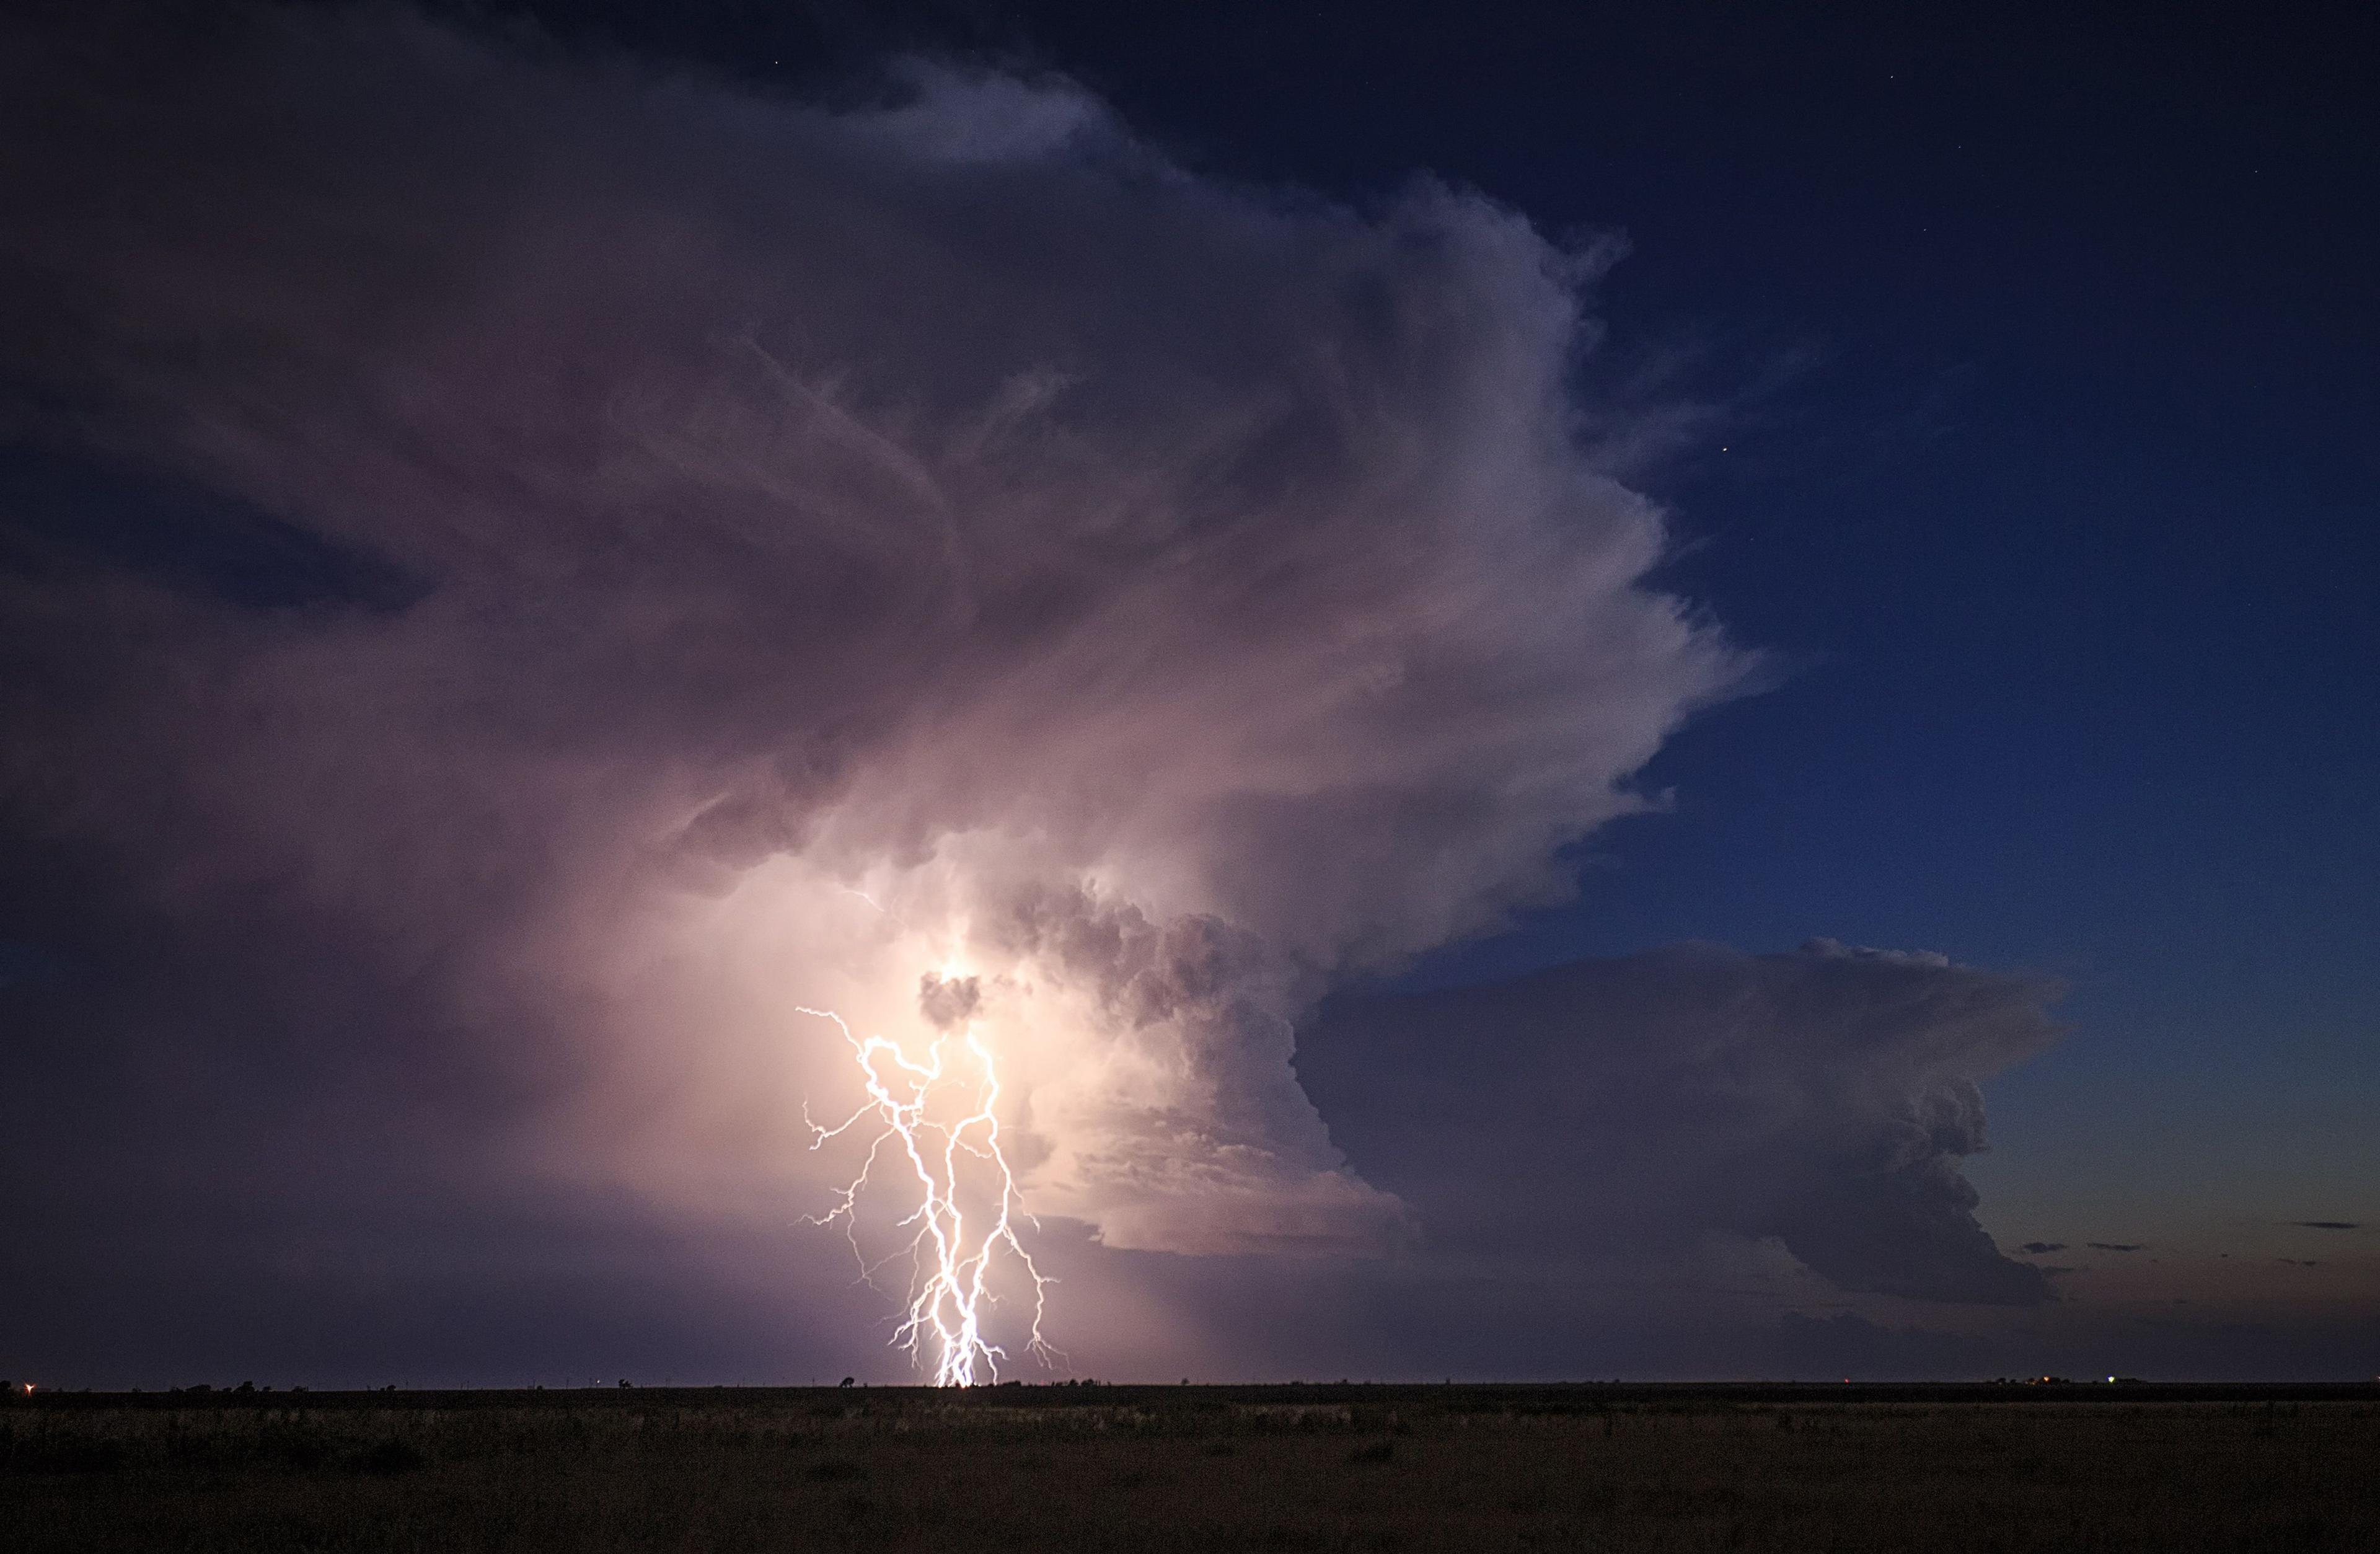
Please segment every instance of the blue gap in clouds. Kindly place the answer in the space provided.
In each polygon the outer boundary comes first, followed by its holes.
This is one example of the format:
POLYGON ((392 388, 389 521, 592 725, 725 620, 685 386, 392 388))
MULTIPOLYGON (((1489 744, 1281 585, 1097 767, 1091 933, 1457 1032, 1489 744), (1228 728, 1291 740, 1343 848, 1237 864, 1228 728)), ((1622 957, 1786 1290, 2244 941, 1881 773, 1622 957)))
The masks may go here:
POLYGON ((428 587, 386 561, 283 520, 246 502, 184 480, 117 464, 19 445, 0 447, 0 569, 28 575, 94 567, 128 572, 181 590, 201 592, 243 608, 268 611, 330 604, 395 613, 420 599, 428 587))

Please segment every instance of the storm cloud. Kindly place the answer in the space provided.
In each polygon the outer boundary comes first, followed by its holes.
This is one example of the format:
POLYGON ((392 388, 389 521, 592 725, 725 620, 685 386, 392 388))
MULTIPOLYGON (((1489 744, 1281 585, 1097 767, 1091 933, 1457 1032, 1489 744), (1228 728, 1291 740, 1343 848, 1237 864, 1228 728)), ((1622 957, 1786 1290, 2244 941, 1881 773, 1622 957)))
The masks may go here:
MULTIPOLYGON (((176 32, 18 33, 0 56, 0 996, 9 1092, 42 1104, 3 1148, 38 1246, 93 1222, 210 1277, 370 1286, 386 1266, 469 1287, 553 1278, 578 1225, 643 1306, 651 1260, 781 1236, 847 1164, 811 1154, 804 1108, 849 1097, 850 1054, 805 1005, 919 1037, 971 1021, 999 1033, 1026 1206, 1109 1253, 1382 1252, 1454 1260, 1775 1244, 1843 1290, 2012 1305, 2046 1298, 2041 1275, 1993 1249, 1956 1162, 1984 1145, 1979 1080, 2047 1041, 2045 983, 1826 942, 1785 957, 1692 947, 1467 993, 1316 1004, 1333 988, 1568 893, 1562 846, 1650 803, 1632 779, 1689 715, 1745 687, 1758 666, 1689 603, 1646 583, 1670 544, 1663 513, 1590 456, 1628 438, 1578 408, 1599 264, 1480 195, 1425 179, 1365 210, 1185 172, 1069 81, 912 62, 835 109, 522 39, 491 42, 391 8, 238 11, 176 32)), ((856 1309, 821 1281, 808 1297, 821 1325, 856 1309)))
MULTIPOLYGON (((1343 966, 1385 964, 1562 892, 1556 847, 1644 802, 1626 781, 1686 714, 1740 684, 1748 662, 1643 576, 1664 553, 1662 515, 1586 462, 1572 396, 1591 266, 1479 196, 1425 182, 1371 212, 1193 177, 1149 151, 1073 85, 911 65, 867 105, 835 112, 522 42, 494 45, 379 8, 247 12, 175 38, 86 33, 12 48, 0 188, 17 215, 0 247, 16 556, 6 588, 6 803, 28 845, 88 849, 222 987, 310 985, 355 1016, 299 1042, 385 1044, 490 1096, 539 1166, 704 1202, 740 1197, 800 1153, 799 1100, 849 1082, 795 1002, 830 1002, 871 1026, 917 1026, 918 976, 954 953, 979 963, 982 1017, 1033 1027, 1022 1086, 1041 1146, 1031 1199, 1128 1245, 1185 1249, 1392 1243, 1401 1211, 1344 1169, 1290 1071, 1291 1019, 1343 966), (303 966, 274 950, 299 923, 319 941, 303 966)), ((202 1052, 212 1036, 166 1014, 157 1044, 202 1052)))

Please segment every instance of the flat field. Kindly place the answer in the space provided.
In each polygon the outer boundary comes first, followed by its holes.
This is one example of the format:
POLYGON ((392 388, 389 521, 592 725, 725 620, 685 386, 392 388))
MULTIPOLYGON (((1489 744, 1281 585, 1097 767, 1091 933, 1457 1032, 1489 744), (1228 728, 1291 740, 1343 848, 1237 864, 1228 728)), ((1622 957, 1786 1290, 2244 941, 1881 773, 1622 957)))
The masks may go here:
POLYGON ((51 1395, 0 1405, 0 1545, 13 1550, 1422 1550, 2251 1551, 2380 1549, 2380 1388, 1634 1386, 1341 1387, 1011 1387, 953 1394, 908 1389, 51 1395))

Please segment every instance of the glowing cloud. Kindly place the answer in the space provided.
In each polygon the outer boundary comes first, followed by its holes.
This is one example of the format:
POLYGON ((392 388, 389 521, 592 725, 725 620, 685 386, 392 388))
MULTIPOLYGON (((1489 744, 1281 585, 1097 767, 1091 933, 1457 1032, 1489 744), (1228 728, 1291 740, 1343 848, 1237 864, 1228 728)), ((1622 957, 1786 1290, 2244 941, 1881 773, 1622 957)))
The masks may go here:
POLYGON ((0 348, 15 434, 63 458, 204 496, 172 522, 308 548, 298 597, 270 610, 172 569, 140 582, 97 566, 0 583, 11 739, 0 782, 39 825, 107 847, 164 912, 194 922, 233 902, 349 930, 415 1072, 435 1052, 516 1167, 634 1188, 679 1209, 782 1223, 785 1209, 861 1217, 801 1126, 803 1101, 852 1095, 854 1052, 807 1010, 832 1010, 860 1038, 861 1106, 913 1168, 924 1277, 905 1333, 942 1380, 989 1374, 981 1301, 1005 1271, 1032 1284, 1015 1216, 1065 1217, 1112 1246, 1183 1252, 1379 1249, 1410 1233, 1405 1208, 1350 1172, 1291 1068, 1293 1021, 1346 968, 1388 964, 1566 890, 1559 847, 1644 802, 1626 783, 1685 715, 1739 685, 1746 665, 1686 604, 1642 584, 1665 548, 1661 513, 1591 464, 1574 397, 1593 266, 1482 197, 1425 181, 1372 212, 1219 183, 1170 165, 1069 83, 915 68, 876 107, 836 112, 630 67, 496 48, 393 10, 251 14, 174 54, 20 48, 0 91, 0 141, 55 150, 0 163, 0 348), (914 1003, 919 966, 969 965, 980 1002, 941 1024, 914 1003))

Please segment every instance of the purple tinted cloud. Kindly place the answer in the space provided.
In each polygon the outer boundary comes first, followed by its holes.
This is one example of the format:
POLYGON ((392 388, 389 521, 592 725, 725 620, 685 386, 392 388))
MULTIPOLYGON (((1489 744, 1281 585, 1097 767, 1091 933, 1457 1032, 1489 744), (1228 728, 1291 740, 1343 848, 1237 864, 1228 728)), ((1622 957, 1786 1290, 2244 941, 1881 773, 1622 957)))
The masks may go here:
MULTIPOLYGON (((633 1188, 704 1211, 782 1213, 829 1169, 804 1154, 800 1101, 849 1090, 848 1055, 796 1003, 922 1031, 914 989, 953 955, 982 975, 981 1019, 1009 1034, 1034 1208, 1090 1222, 1113 1244, 1181 1250, 1395 1244, 1403 1211, 1346 1170, 1290 1069, 1291 1021, 1336 972, 1433 946, 1566 889, 1555 849, 1644 802, 1627 782, 1685 715, 1741 686, 1749 664, 1684 603, 1642 583, 1665 546, 1661 513, 1587 459, 1571 393, 1592 267, 1480 196, 1426 182, 1372 212, 1204 180, 1165 162, 1073 85, 916 66, 877 103, 836 112, 609 61, 483 42, 390 9, 245 12, 188 36, 20 39, 6 86, 0 333, 12 441, 111 489, 175 492, 115 554, 75 549, 74 481, 19 494, 46 560, 6 580, 5 794, 22 833, 93 855, 160 933, 225 956, 224 984, 296 1000, 285 1037, 328 1070, 398 1068, 516 1170, 633 1188), (271 534, 322 558, 303 587, 257 588, 212 558, 271 534), (326 942, 303 967, 280 948, 297 922, 326 942)), ((206 1063, 213 1035, 166 1000, 149 1039, 206 1063)))
MULTIPOLYGON (((603 1342, 676 1298, 749 1336, 797 1294, 810 1357, 880 1315, 849 1283, 840 1240, 787 1230, 847 1164, 808 1153, 801 1107, 847 1099, 849 1057, 802 1003, 919 1034, 977 1020, 1003 1041, 1019 1159, 1088 1353, 1168 1355, 1175 1310, 1273 1292, 1235 1254, 1395 1250, 1406 1305, 1355 1334, 1391 1354, 1440 1277, 1612 1259, 1733 1272, 1786 1260, 1834 1289, 2010 1305, 2044 1299, 2041 1277, 1992 1247, 1957 1162, 1984 1146, 1978 1080, 2049 1040, 2043 983, 1831 942, 1769 958, 1695 947, 1464 996, 1334 1008, 1297 1052, 1297 1022, 1331 985, 1563 894, 1560 846, 1645 804, 1631 778, 1692 711, 1744 687, 1753 661, 1645 576, 1664 552, 1663 515, 1588 455, 1573 394, 1595 268, 1483 197, 1425 181, 1369 211, 1202 178, 1164 161, 1068 82, 913 67, 874 104, 839 111, 463 35, 382 8, 253 13, 186 38, 17 37, 1 80, 0 423, 8 449, 0 653, 8 960, 8 1090, 42 1103, 1 1147, 35 1235, 9 1254, 113 1292, 162 1267, 205 1285, 222 1353, 312 1303, 367 1330, 413 1291, 469 1310, 492 1288, 613 1289, 573 1320, 603 1342)), ((1961 1341, 1836 1317, 1746 1342, 1929 1366, 1961 1341)), ((1347 1320, 1338 1272, 1308 1272, 1318 1353, 1347 1320)), ((512 1354, 522 1317, 466 1313, 474 1354, 512 1354)), ((1500 1293, 1446 1309, 1505 1333, 1500 1293)))

